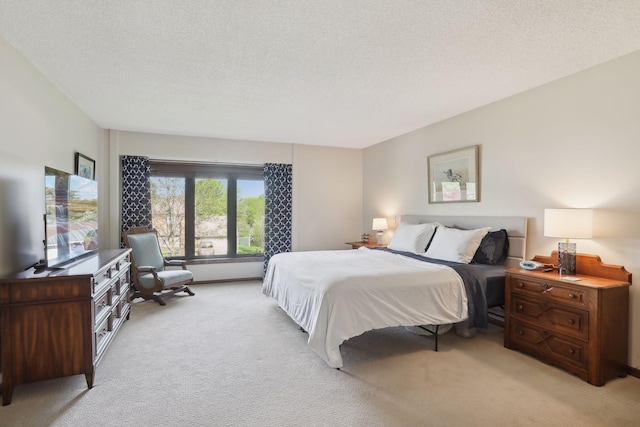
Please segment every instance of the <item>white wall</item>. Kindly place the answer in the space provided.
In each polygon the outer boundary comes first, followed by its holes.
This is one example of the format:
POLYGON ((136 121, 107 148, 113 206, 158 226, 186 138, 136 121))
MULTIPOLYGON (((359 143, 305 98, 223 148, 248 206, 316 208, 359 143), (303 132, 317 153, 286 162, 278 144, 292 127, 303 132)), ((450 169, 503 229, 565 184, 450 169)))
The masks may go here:
MULTIPOLYGON (((0 275, 5 275, 33 264, 44 257, 44 165, 72 173, 74 172, 74 152, 80 152, 96 160, 100 160, 99 145, 104 141, 105 133, 61 92, 48 81, 39 71, 0 36, 0 275)), ((101 192, 105 190, 98 166, 96 170, 101 192)))
MULTIPOLYGON (((623 265, 636 277, 640 277, 640 66, 640 51, 632 54, 518 95, 376 145, 364 150, 363 220, 366 225, 375 216, 391 216, 403 214, 503 215, 526 216, 530 218, 527 255, 548 254, 557 247, 557 239, 543 237, 543 208, 578 207, 595 209, 594 239, 577 241, 578 252, 599 254, 605 263, 623 265), (481 198, 480 203, 429 204, 427 198, 427 156, 476 144, 480 145, 481 198)), ((631 286, 630 366, 640 368, 640 284, 631 286)))
POLYGON ((332 249, 350 249, 344 242, 358 240, 362 231, 362 150, 302 145, 296 145, 294 151, 294 199, 302 202, 294 205, 294 243, 297 251, 332 249))
MULTIPOLYGON (((119 243, 120 193, 120 169, 119 156, 124 155, 139 155, 159 159, 250 164, 277 163, 293 164, 293 250, 348 248, 343 243, 360 235, 361 223, 362 189, 362 150, 309 146, 295 144, 273 143, 166 135, 111 130, 109 141, 110 199, 110 245, 116 248, 119 243)), ((190 267, 197 281, 258 277, 262 276, 262 263, 244 263, 194 265, 190 267)))

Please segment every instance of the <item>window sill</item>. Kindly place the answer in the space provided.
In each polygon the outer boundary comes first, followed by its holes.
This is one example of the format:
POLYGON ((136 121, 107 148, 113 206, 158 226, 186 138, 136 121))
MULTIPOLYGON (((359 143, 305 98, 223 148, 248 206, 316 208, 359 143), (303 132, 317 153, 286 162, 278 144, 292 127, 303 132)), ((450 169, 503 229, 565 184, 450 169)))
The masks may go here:
POLYGON ((187 260, 187 265, 194 265, 217 264, 236 263, 259 262, 264 262, 264 256, 248 256, 246 257, 241 257, 225 258, 223 257, 217 258, 197 259, 187 260))

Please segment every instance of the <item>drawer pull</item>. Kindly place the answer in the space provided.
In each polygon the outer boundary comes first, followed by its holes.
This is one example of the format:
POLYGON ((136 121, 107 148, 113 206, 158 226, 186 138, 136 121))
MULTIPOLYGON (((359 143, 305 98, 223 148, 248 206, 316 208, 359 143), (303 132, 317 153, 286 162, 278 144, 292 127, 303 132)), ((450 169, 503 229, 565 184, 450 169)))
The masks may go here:
POLYGON ((518 287, 520 288, 524 288, 524 284, 522 282, 518 282, 518 287))
POLYGON ((575 352, 576 351, 572 348, 569 349, 569 354, 574 354, 575 352))
POLYGON ((547 283, 544 283, 542 284, 543 288, 547 289, 549 286, 547 283))
POLYGON ((576 298, 576 295, 572 293, 569 293, 568 296, 569 298, 574 299, 576 298))
POLYGON ((523 311, 523 305, 519 304, 517 307, 517 309, 521 311, 522 309, 523 311))
POLYGON ((518 333, 519 335, 523 335, 525 333, 521 330, 519 330, 518 333))
POLYGON ((574 319, 569 319, 568 322, 569 324, 573 325, 575 323, 574 319))

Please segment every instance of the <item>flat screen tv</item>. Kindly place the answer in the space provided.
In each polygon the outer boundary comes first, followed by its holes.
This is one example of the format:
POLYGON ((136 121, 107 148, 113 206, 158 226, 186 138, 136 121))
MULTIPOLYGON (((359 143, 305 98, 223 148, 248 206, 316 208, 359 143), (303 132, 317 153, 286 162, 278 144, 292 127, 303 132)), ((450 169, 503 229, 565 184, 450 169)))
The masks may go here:
POLYGON ((45 259, 47 268, 59 267, 76 259, 94 253, 98 248, 98 182, 45 166, 45 259))

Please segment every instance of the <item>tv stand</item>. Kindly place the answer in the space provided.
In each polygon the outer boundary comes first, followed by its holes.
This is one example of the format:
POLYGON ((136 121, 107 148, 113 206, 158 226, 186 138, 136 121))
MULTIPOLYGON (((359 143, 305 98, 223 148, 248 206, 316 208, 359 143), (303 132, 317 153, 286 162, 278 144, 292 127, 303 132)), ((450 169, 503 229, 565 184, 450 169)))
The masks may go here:
POLYGON ((116 334, 130 313, 130 249, 100 251, 75 263, 56 270, 38 270, 31 268, 13 276, 0 280, 0 312, 2 364, 2 406, 10 404, 15 386, 24 383, 80 374, 84 374, 88 388, 92 388, 96 368, 116 334))

